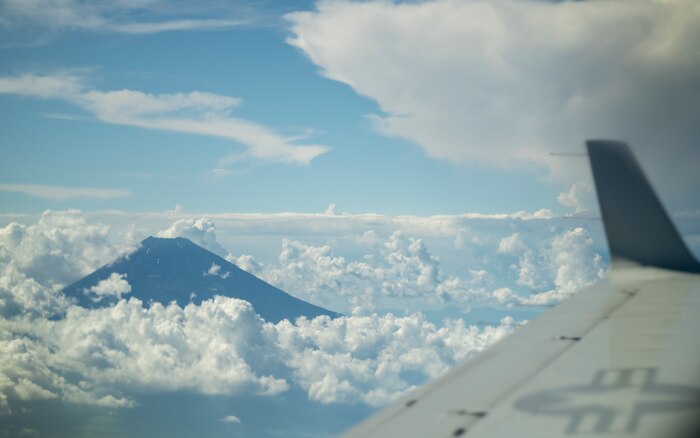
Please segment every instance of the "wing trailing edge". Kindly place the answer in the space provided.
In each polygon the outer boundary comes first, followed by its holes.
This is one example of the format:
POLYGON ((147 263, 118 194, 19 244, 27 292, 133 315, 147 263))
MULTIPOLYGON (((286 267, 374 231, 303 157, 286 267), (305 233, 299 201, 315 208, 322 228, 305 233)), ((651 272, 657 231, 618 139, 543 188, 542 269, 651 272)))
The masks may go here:
POLYGON ((588 140, 587 145, 590 162, 605 230, 613 262, 622 259, 645 265, 686 272, 700 273, 700 264, 690 252, 669 217, 628 146, 622 142, 603 140, 588 140))

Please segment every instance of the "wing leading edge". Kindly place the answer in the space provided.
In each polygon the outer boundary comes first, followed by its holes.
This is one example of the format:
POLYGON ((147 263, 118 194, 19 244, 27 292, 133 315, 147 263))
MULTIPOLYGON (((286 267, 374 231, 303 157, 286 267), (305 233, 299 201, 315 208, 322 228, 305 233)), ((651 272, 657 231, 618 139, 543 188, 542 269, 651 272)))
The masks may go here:
POLYGON ((473 437, 646 436, 694 436, 700 416, 700 310, 700 278, 697 262, 686 248, 626 145, 607 141, 590 141, 588 147, 607 237, 615 260, 609 279, 588 288, 532 321, 504 340, 438 379, 406 395, 345 434, 344 438, 369 437, 473 437))

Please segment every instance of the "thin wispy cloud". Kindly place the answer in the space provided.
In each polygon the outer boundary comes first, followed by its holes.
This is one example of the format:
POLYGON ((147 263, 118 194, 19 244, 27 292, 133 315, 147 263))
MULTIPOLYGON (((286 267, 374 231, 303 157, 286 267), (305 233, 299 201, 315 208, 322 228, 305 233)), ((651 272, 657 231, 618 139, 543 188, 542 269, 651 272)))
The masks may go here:
POLYGON ((60 201, 72 199, 90 199, 107 200, 117 198, 130 196, 129 190, 122 189, 83 187, 55 186, 51 185, 23 184, 0 184, 0 192, 6 192, 19 193, 43 199, 54 201, 60 201))
POLYGON ((255 20, 254 9, 247 5, 224 5, 202 2, 196 10, 183 4, 154 0, 137 0, 95 3, 75 0, 30 0, 24 1, 0 0, 0 31, 7 36, 4 45, 11 45, 13 34, 21 34, 25 39, 27 29, 32 31, 31 39, 36 43, 44 43, 51 40, 53 36, 61 32, 80 30, 103 33, 144 34, 178 31, 203 31, 227 29, 252 24, 255 20))
POLYGON ((215 30, 234 27, 249 24, 249 21, 232 19, 228 20, 206 19, 191 19, 187 20, 176 20, 160 22, 127 23, 123 24, 112 24, 107 28, 116 32, 131 34, 150 34, 171 31, 215 30))
POLYGON ((0 94, 8 94, 45 99, 58 99, 70 102, 87 111, 101 121, 111 124, 133 126, 147 129, 178 132, 223 138, 245 146, 245 152, 238 154, 241 158, 267 161, 287 164, 308 165, 314 158, 330 150, 327 146, 318 144, 298 143, 299 138, 290 138, 279 135, 270 128, 248 120, 231 116, 231 112, 243 102, 240 98, 196 91, 187 93, 153 94, 127 89, 108 91, 90 89, 82 77, 70 74, 46 75, 25 74, 11 77, 0 77, 0 94))

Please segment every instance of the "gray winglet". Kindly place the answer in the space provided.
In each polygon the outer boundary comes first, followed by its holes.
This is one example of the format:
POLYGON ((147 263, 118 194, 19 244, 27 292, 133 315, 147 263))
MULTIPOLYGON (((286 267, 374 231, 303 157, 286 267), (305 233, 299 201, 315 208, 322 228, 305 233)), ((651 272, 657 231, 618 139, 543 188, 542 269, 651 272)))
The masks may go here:
POLYGON ((625 143, 605 140, 588 140, 587 146, 606 235, 613 260, 622 258, 646 265, 687 272, 700 272, 700 264, 689 251, 653 190, 629 148, 625 143))

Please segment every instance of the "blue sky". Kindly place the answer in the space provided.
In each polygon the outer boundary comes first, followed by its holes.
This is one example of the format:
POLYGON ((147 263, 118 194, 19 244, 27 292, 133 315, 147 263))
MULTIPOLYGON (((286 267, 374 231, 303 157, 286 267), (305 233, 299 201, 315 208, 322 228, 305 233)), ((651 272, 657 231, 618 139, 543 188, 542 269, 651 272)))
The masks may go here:
POLYGON ((193 429, 217 436, 333 436, 412 387, 473 356, 543 310, 607 275, 609 259, 585 157, 551 155, 582 152, 586 137, 627 139, 692 250, 700 255, 700 152, 697 116, 700 112, 700 3, 694 0, 546 1, 542 0, 318 1, 160 1, 0 0, 0 413, 0 435, 28 428, 71 436, 149 436, 154 429, 188 437, 193 429), (62 288, 139 245, 146 236, 185 237, 298 298, 344 313, 343 319, 265 323, 242 301, 222 297, 187 307, 150 305, 127 295, 113 307, 89 310, 72 305, 59 293, 62 288))
MULTIPOLYGON (((0 70, 6 79, 29 74, 41 76, 71 75, 80 78, 86 88, 105 92, 125 89, 153 94, 204 92, 243 99, 231 114, 263 126, 283 137, 303 137, 294 142, 325 145, 329 150, 303 165, 251 159, 227 165, 227 175, 213 173, 227 155, 245 150, 240 142, 209 136, 109 124, 66 99, 5 94, 0 97, 3 133, 2 183, 120 190, 124 196, 97 198, 77 196, 59 200, 8 191, 0 192, 1 208, 7 212, 38 212, 47 208, 118 209, 129 211, 163 210, 179 204, 191 211, 210 212, 239 211, 322 211, 333 202, 343 211, 394 214, 439 214, 475 211, 490 213, 547 208, 557 211, 567 211, 555 199, 570 181, 551 180, 546 169, 500 169, 492 163, 455 164, 443 158, 430 158, 418 143, 380 133, 368 115, 384 114, 374 98, 361 96, 347 84, 323 77, 306 53, 288 43, 290 22, 279 16, 291 10, 313 8, 308 4, 278 6, 261 2, 250 11, 226 13, 235 18, 240 14, 251 24, 204 31, 175 31, 136 35, 90 29, 56 29, 47 40, 34 45, 3 48, 0 70)), ((580 147, 580 139, 572 140, 562 150, 580 147)), ((144 13, 150 19, 164 20, 160 15, 144 13)))
MULTIPOLYGON (((584 138, 601 136, 630 139, 674 212, 698 210, 698 179, 690 162, 698 158, 697 135, 691 115, 698 86, 693 74, 697 60, 684 52, 693 36, 663 35, 668 23, 661 17, 641 40, 633 33, 649 11, 662 7, 678 14, 688 3, 665 6, 650 1, 636 8, 621 4, 605 18, 596 15, 597 4, 508 4, 526 14, 539 14, 545 28, 525 45, 514 29, 504 36, 478 24, 479 2, 461 6, 448 2, 396 5, 390 3, 288 2, 212 3, 194 9, 185 2, 167 3, 146 1, 96 6, 81 2, 47 3, 42 9, 5 2, 4 43, 0 73, 9 84, 0 97, 0 111, 3 119, 2 210, 8 212, 38 212, 47 208, 116 209, 127 211, 163 210, 179 204, 191 211, 320 211, 333 202, 343 211, 400 214, 493 213, 546 208, 561 213, 570 211, 556 199, 576 182, 589 184, 585 160, 548 156, 552 152, 581 152, 584 138), (255 124, 293 148, 311 144, 323 148, 300 160, 271 150, 265 157, 240 157, 249 146, 244 139, 154 126, 138 127, 149 114, 131 113, 127 122, 114 120, 79 99, 76 94, 128 90, 156 97, 197 91, 239 100, 220 113, 255 124), (72 95, 36 95, 30 86, 10 82, 28 75, 79 82, 72 95), (580 14, 589 17, 590 29, 567 35, 560 46, 542 38, 558 19, 564 25, 580 14), (462 25, 448 22, 441 34, 428 33, 430 14, 449 13, 451 7, 471 18, 462 25), (108 192, 65 192, 63 199, 17 189, 16 184, 98 189, 108 192), (609 26, 618 16, 624 18, 609 47, 595 49, 595 28, 609 26), (656 55, 654 44, 667 44, 668 60, 656 55), (364 30, 344 40, 344 25, 364 30), (374 22, 357 18, 360 11, 377 16, 374 22), (473 35, 459 31, 474 25, 473 35)), ((173 107, 161 108, 162 114, 199 119, 207 116, 209 102, 187 114, 172 114, 173 107)), ((495 9, 484 13, 501 25, 521 26, 495 9)))

